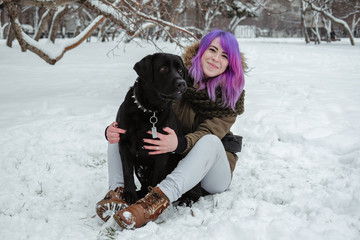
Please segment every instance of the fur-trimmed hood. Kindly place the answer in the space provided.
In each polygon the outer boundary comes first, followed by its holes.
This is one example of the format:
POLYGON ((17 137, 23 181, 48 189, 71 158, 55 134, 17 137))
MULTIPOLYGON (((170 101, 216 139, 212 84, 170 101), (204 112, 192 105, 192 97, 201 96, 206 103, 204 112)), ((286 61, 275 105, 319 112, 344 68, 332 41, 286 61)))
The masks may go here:
MULTIPOLYGON (((186 48, 184 53, 182 56, 184 63, 185 67, 188 69, 190 68, 192 64, 191 61, 193 57, 197 54, 199 48, 200 42, 195 42, 195 43, 191 45, 186 48)), ((244 55, 242 52, 240 52, 241 56, 242 66, 244 73, 246 73, 248 69, 248 67, 245 56, 244 55)))

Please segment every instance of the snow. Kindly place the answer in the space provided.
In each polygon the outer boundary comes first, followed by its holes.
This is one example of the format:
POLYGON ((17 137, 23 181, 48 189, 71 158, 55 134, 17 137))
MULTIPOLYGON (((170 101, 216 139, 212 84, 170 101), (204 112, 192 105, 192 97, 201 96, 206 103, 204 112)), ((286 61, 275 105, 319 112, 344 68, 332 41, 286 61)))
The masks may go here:
MULTIPOLYGON (((318 45, 306 45, 302 39, 239 39, 240 48, 246 54, 251 70, 246 76, 246 100, 245 113, 237 118, 232 131, 243 136, 244 147, 234 173, 232 184, 227 192, 203 198, 191 208, 171 207, 161 215, 157 221, 140 229, 120 231, 113 220, 105 224, 99 224, 95 215, 95 204, 107 194, 107 171, 106 154, 107 144, 104 138, 104 128, 114 120, 118 107, 137 76, 131 67, 145 55, 157 51, 150 44, 140 42, 128 44, 124 50, 122 45, 116 48, 114 43, 84 43, 68 53, 53 67, 31 52, 22 53, 17 43, 12 49, 5 46, 4 39, 0 43, 0 151, 1 155, 0 168, 0 239, 170 239, 213 239, 278 240, 286 239, 349 240, 360 239, 360 58, 360 41, 352 47, 346 38, 340 42, 318 45)), ((169 43, 157 43, 167 52, 180 54, 180 49, 169 43)))
POLYGON ((118 19, 121 19, 119 12, 114 6, 118 5, 119 1, 120 0, 116 0, 113 4, 105 4, 99 1, 95 0, 89 0, 88 2, 95 7, 102 11, 112 15, 114 17, 118 19))
POLYGON ((123 217, 124 216, 126 220, 130 220, 132 216, 132 214, 130 212, 126 211, 123 213, 123 217))

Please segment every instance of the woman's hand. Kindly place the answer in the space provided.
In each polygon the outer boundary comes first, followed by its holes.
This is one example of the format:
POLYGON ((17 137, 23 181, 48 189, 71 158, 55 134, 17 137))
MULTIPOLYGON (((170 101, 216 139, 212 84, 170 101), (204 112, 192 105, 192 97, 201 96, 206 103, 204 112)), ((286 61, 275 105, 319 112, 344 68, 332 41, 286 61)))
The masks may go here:
MULTIPOLYGON (((149 153, 150 155, 161 154, 175 151, 178 145, 178 139, 176 134, 174 130, 168 127, 162 129, 169 134, 165 134, 157 133, 159 140, 155 139, 143 139, 144 143, 148 143, 153 145, 144 145, 145 150, 151 150, 149 153)), ((149 131, 146 133, 153 134, 151 133, 153 132, 149 131)))
POLYGON ((106 132, 106 136, 110 144, 118 143, 120 140, 120 134, 125 134, 126 132, 126 130, 118 128, 118 126, 117 122, 113 122, 107 129, 106 132))

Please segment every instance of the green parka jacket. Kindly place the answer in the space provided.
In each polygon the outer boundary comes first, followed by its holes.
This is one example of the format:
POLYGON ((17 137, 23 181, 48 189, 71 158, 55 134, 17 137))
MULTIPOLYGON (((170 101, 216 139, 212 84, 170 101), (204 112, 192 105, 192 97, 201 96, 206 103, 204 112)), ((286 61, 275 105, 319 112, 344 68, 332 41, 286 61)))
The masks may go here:
MULTIPOLYGON (((186 97, 181 100, 174 103, 173 108, 177 116, 182 124, 186 134, 185 136, 187 144, 187 146, 183 153, 184 154, 188 153, 190 150, 201 137, 208 134, 213 134, 217 136, 221 139, 227 134, 232 134, 230 129, 236 120, 237 114, 242 114, 244 107, 244 90, 237 104, 237 105, 242 111, 237 113, 230 116, 212 117, 207 117, 200 113, 195 111, 190 102, 186 98, 186 97)), ((191 66, 191 59, 195 56, 197 52, 199 47, 199 43, 195 43, 195 44, 188 47, 185 51, 183 58, 185 66, 186 66, 188 70, 191 66)), ((235 153, 231 152, 226 152, 230 164, 231 174, 234 170, 238 157, 235 153)), ((247 67, 243 55, 242 57, 242 63, 243 69, 247 69, 247 67)))

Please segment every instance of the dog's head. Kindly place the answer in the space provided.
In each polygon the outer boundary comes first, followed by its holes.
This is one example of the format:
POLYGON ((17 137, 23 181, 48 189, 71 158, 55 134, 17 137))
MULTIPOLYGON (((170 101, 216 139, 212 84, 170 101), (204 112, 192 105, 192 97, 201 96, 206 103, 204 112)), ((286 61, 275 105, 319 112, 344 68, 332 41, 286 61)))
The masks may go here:
POLYGON ((162 97, 167 99, 174 100, 180 98, 187 88, 185 79, 187 78, 188 74, 181 57, 172 54, 162 53, 157 53, 155 54, 146 56, 141 60, 135 64, 134 69, 137 73, 141 81, 143 81, 147 86, 155 91, 162 97))

